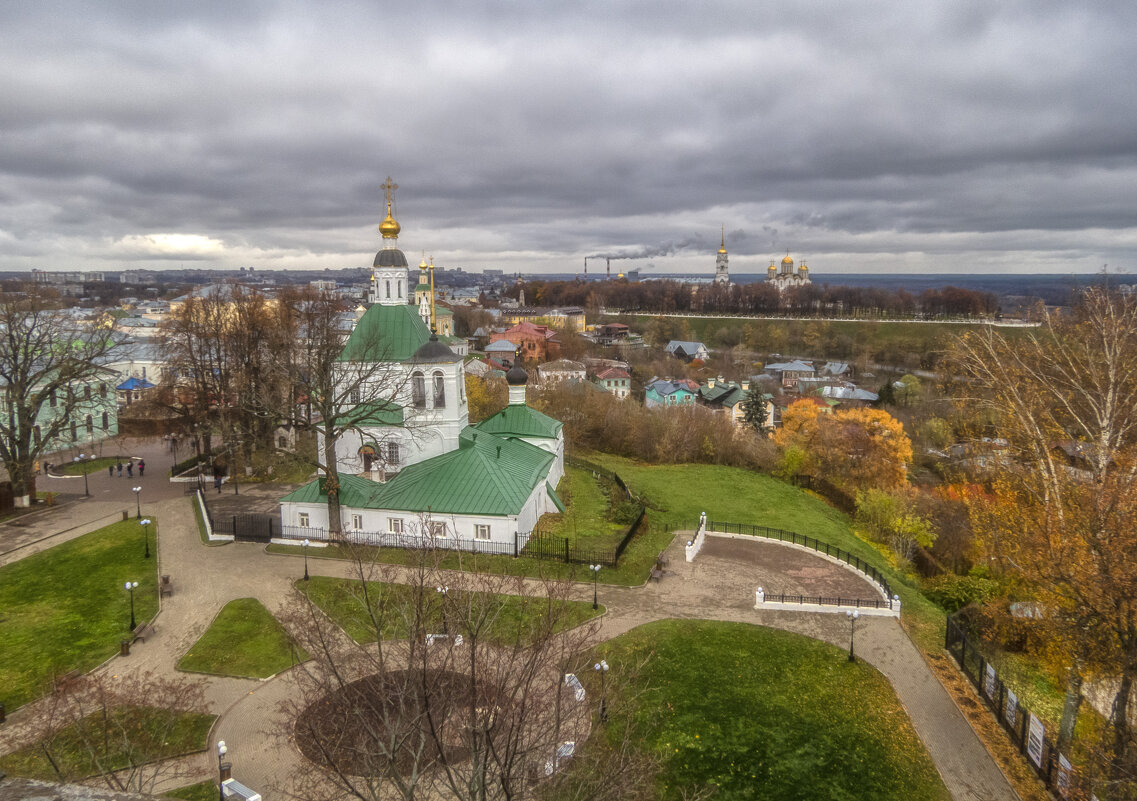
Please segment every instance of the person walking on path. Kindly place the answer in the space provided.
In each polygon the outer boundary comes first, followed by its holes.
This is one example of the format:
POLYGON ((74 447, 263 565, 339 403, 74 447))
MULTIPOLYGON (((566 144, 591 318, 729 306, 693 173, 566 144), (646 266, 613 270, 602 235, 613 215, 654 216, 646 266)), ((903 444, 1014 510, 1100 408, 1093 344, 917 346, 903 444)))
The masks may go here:
POLYGON ((145 462, 143 459, 140 459, 138 466, 139 476, 141 478, 144 476, 145 462))
POLYGON ((123 465, 120 459, 117 464, 117 471, 118 477, 122 477, 123 471, 123 465))
POLYGON ((114 477, 114 465, 109 463, 108 468, 109 477, 114 477))
POLYGON ((126 465, 127 474, 128 478, 133 478, 133 461, 129 459, 126 465))

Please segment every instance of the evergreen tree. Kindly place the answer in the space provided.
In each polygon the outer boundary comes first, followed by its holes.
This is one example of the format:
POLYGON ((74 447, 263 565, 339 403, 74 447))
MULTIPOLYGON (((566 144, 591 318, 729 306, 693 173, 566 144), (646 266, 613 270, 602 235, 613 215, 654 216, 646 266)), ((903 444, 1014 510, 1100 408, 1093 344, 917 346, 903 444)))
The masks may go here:
POLYGON ((745 398, 742 402, 743 406, 743 420, 757 431, 762 431, 768 424, 768 404, 759 391, 752 389, 747 393, 745 398))

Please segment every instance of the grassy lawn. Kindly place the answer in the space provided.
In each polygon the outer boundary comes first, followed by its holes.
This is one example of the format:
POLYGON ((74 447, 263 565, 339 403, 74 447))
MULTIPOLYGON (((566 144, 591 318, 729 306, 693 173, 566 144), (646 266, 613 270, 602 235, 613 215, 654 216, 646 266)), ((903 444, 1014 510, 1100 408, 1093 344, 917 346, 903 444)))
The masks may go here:
MULTIPOLYGON (((129 722, 111 725, 111 736, 104 741, 101 713, 95 713, 62 731, 54 740, 52 754, 63 775, 70 780, 95 775, 97 771, 90 752, 83 742, 106 743, 108 750, 97 755, 102 764, 113 770, 129 766, 130 754, 124 749, 122 739, 113 735, 132 730, 148 731, 162 723, 147 723, 146 716, 157 716, 156 721, 164 721, 166 712, 145 707, 115 708, 111 715, 131 716, 129 722)), ((160 759, 202 750, 206 747, 209 730, 216 718, 214 714, 182 713, 159 751, 146 754, 149 759, 160 759)), ((0 758, 0 769, 12 775, 57 782, 57 776, 38 742, 0 758)))
POLYGON ((627 524, 614 522, 608 518, 611 504, 610 488, 584 469, 566 466, 564 476, 558 488, 558 493, 567 507, 565 514, 547 515, 541 519, 541 531, 552 536, 565 537, 578 544, 602 549, 613 548, 619 543, 627 524))
MULTIPOLYGON (((253 598, 233 600, 223 608, 203 635, 178 663, 178 668, 187 671, 252 678, 268 678, 294 665, 293 648, 287 632, 259 601, 253 598)), ((305 661, 309 655, 301 648, 296 648, 295 659, 299 662, 305 661)))
POLYGON ((878 547, 861 539, 853 532, 849 517, 816 496, 770 476, 739 468, 713 465, 654 465, 600 453, 589 453, 586 458, 619 473, 632 490, 646 502, 654 514, 688 528, 694 527, 700 513, 706 511, 709 519, 777 527, 812 536, 849 551, 880 569, 903 602, 904 622, 913 637, 924 650, 937 653, 942 649, 946 614, 920 592, 916 578, 897 569, 878 547))
MULTIPOLYGON (((41 695, 50 684, 52 676, 75 669, 87 672, 114 654, 129 630, 130 598, 123 586, 127 580, 140 582, 134 593, 135 615, 139 622, 151 619, 158 609, 156 559, 143 559, 142 529, 135 519, 114 524, 0 568, 0 694, 0 700, 6 703, 9 711, 41 695)), ((155 521, 149 536, 154 537, 158 529, 155 521)))
POLYGON ((613 694, 619 693, 619 670, 648 661, 640 673, 628 678, 631 703, 613 703, 609 730, 615 737, 630 716, 638 739, 662 758, 658 798, 681 799, 683 790, 712 786, 716 800, 748 799, 785 801, 822 799, 931 801, 951 798, 886 678, 864 662, 849 663, 841 649, 799 635, 744 624, 672 620, 645 625, 607 643, 600 650, 613 669, 613 694))
MULTIPOLYGON (((359 581, 313 576, 305 588, 303 580, 296 585, 356 642, 364 643, 376 641, 376 633, 360 590, 359 581)), ((491 641, 507 644, 524 640, 527 629, 548 610, 549 600, 510 595, 487 596, 476 592, 475 599, 501 605, 489 634, 491 641)), ((398 613, 400 609, 407 607, 412 599, 412 588, 405 585, 369 581, 367 589, 371 605, 379 618, 383 608, 388 612, 382 616, 382 639, 401 639, 407 636, 406 622, 398 613)), ((570 629, 601 613, 604 608, 594 611, 588 602, 568 602, 558 631, 570 629)), ((429 631, 442 632, 442 607, 440 602, 425 611, 429 631)), ((455 633, 462 633, 460 629, 450 628, 455 633)))
POLYGON ((182 801, 213 801, 218 798, 218 787, 216 781, 206 781, 195 784, 179 788, 165 793, 166 797, 171 798, 182 799, 182 801))
POLYGON ((71 461, 58 466, 59 472, 65 475, 82 475, 84 472, 89 474, 106 470, 109 466, 118 464, 120 462, 124 462, 130 457, 114 456, 107 456, 95 459, 91 459, 78 462, 71 461))

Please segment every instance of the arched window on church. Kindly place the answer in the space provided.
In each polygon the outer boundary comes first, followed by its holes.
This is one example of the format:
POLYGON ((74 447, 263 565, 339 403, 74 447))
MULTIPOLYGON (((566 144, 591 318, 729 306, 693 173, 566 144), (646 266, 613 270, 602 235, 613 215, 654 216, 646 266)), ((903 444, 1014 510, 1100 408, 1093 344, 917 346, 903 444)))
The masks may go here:
POLYGON ((424 373, 416 371, 412 376, 412 403, 415 408, 423 409, 426 408, 426 397, 425 378, 424 373))
POLYGON ((365 445, 360 448, 359 453, 363 463, 363 472, 370 472, 377 455, 373 446, 369 445, 365 445))
POLYGON ((436 371, 433 375, 433 404, 434 408, 445 408, 445 393, 444 376, 441 371, 436 371))
POLYGON ((402 284, 401 280, 397 280, 397 297, 400 299, 403 299, 402 284))
POLYGON ((390 281, 386 279, 385 284, 386 298, 389 299, 391 298, 391 291, 390 281))

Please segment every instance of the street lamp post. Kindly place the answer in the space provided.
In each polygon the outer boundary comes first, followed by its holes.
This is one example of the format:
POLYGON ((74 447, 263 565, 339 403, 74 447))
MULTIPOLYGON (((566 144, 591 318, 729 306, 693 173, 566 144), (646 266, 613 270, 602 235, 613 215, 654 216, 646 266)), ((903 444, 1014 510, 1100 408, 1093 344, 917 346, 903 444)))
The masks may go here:
POLYGON ((234 489, 234 494, 239 495, 237 476, 237 466, 236 457, 240 452, 241 439, 238 437, 236 441, 236 453, 231 448, 231 466, 232 478, 234 489))
POLYGON ((307 554, 307 549, 310 543, 309 539, 304 539, 302 545, 303 545, 304 565, 304 580, 305 582, 309 581, 308 559, 307 554))
POLYGON ((608 663, 603 659, 594 665, 594 669, 599 672, 601 680, 601 698, 599 711, 599 715, 601 722, 606 722, 607 718, 606 703, 606 691, 605 678, 609 668, 608 663))
POLYGON ((141 520, 140 501, 140 493, 142 489, 140 485, 131 489, 136 494, 136 506, 137 518, 141 520))
POLYGON ((130 628, 132 632, 136 627, 136 623, 133 595, 134 591, 139 585, 137 581, 126 581, 123 587, 130 593, 130 608, 131 612, 130 623, 130 628))
MULTIPOLYGON (((88 482, 88 472, 86 466, 87 455, 80 453, 76 459, 80 464, 80 468, 83 474, 84 480, 85 497, 90 497, 88 482)), ((94 454, 91 454, 89 458, 94 458, 94 454)))
POLYGON ((144 534, 145 549, 144 550, 144 558, 149 559, 150 555, 148 532, 148 527, 152 521, 149 518, 140 520, 140 525, 142 526, 144 534))
POLYGON ((224 791, 225 769, 223 760, 227 752, 227 746, 223 740, 218 742, 217 747, 219 770, 219 801, 225 801, 224 791))
POLYGON ((438 586, 435 591, 442 597, 442 616, 442 623, 444 635, 448 636, 448 632, 446 612, 446 599, 449 588, 448 586, 438 586))
POLYGON ((848 659, 849 662, 856 662, 854 651, 854 634, 856 621, 859 619, 859 611, 847 611, 846 614, 850 622, 850 643, 848 659))
POLYGON ((589 568, 592 572, 593 576, 594 592, 593 604, 592 605, 593 610, 598 610, 598 597, 597 590, 598 574, 602 566, 598 564, 590 564, 589 568))

